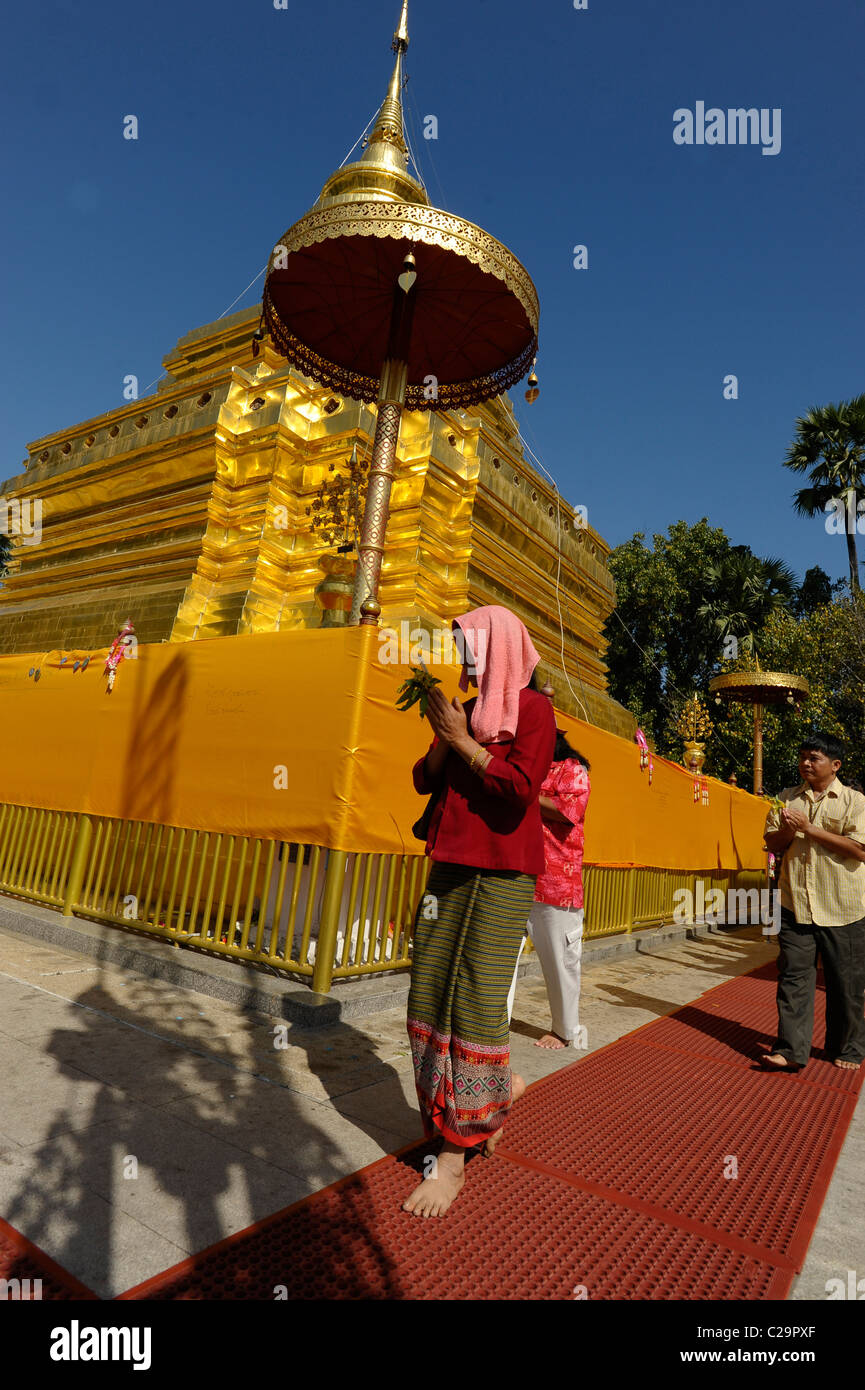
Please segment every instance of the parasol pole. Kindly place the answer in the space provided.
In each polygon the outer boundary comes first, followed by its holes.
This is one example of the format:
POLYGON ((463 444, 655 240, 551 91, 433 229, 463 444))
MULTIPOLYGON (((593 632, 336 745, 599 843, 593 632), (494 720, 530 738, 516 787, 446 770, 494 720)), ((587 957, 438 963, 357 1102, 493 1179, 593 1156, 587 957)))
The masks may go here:
POLYGON ((753 790, 755 795, 760 795, 762 791, 763 775, 763 727, 762 723, 763 709, 762 705, 755 703, 753 709, 754 730, 753 735, 754 746, 753 759, 753 790))
POLYGON ((377 419, 364 515, 360 536, 358 565, 349 624, 377 625, 378 595, 391 492, 395 474, 397 446, 401 416, 406 397, 409 345, 416 298, 417 275, 413 256, 409 253, 395 287, 386 356, 382 369, 377 404, 377 419), (361 607, 369 599, 371 607, 361 616, 361 607))

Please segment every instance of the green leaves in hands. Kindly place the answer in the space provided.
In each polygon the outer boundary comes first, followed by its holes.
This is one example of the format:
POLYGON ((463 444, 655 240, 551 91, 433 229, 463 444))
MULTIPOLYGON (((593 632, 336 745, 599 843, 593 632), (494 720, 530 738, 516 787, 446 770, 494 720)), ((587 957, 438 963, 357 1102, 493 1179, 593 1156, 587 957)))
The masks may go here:
POLYGON ((397 707, 404 711, 418 702, 420 717, 426 716, 430 690, 436 685, 441 684, 440 680, 432 675, 422 664, 418 667, 411 666, 412 676, 401 685, 398 692, 397 707))

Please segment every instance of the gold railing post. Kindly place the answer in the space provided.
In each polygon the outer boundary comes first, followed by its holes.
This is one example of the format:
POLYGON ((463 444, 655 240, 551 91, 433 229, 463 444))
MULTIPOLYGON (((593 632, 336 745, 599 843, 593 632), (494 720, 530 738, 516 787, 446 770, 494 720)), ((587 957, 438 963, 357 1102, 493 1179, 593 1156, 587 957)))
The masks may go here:
POLYGON ((626 929, 628 933, 632 932, 634 925, 635 899, 636 893, 636 869, 632 867, 626 870, 627 877, 625 887, 625 907, 626 929))
MULTIPOLYGON (((334 966, 340 910, 345 884, 345 875, 347 851, 329 850, 313 971, 313 990, 319 993, 328 993, 331 987, 334 966)), ((347 933, 350 927, 346 924, 347 933)))
POLYGON ((79 816, 69 873, 63 900, 62 915, 72 915, 73 906, 80 898, 92 835, 92 822, 89 816, 83 814, 79 816))

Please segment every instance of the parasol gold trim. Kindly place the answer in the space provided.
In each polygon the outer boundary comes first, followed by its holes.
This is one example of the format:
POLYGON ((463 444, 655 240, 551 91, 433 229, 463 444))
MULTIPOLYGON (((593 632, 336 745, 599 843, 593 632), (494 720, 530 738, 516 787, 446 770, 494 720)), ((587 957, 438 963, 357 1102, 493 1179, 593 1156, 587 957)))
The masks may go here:
POLYGON ((321 356, 293 335, 281 321, 268 289, 271 272, 284 268, 283 257, 324 241, 354 236, 375 236, 436 246, 462 257, 503 282, 524 308, 533 336, 517 357, 492 374, 455 383, 438 383, 436 400, 428 399, 421 384, 408 385, 405 404, 408 410, 445 410, 476 404, 495 397, 522 379, 536 354, 539 311, 537 292, 523 265, 503 245, 474 224, 440 210, 411 204, 368 201, 313 209, 287 231, 273 250, 263 297, 265 323, 278 350, 304 374, 356 400, 372 402, 378 399, 380 379, 355 373, 321 356))
POLYGON ((788 693, 803 698, 808 696, 810 689, 807 680, 791 673, 758 671, 752 672, 740 671, 722 674, 709 682, 709 691, 713 694, 726 695, 757 704, 770 703, 788 693))

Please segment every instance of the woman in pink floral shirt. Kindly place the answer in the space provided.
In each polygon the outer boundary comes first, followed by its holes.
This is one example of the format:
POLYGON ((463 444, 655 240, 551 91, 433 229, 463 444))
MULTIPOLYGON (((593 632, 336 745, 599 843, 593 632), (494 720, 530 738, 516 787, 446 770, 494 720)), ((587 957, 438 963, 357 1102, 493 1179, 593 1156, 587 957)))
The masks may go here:
POLYGON ((528 925, 544 974, 552 1016, 552 1030, 537 1041, 536 1046, 558 1049, 578 1040, 580 1030, 578 1017, 584 908, 582 874, 585 815, 591 789, 588 762, 570 746, 564 734, 558 730, 554 759, 540 792, 546 868, 536 881, 535 902, 528 925))

